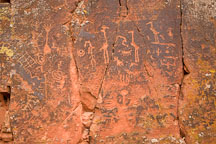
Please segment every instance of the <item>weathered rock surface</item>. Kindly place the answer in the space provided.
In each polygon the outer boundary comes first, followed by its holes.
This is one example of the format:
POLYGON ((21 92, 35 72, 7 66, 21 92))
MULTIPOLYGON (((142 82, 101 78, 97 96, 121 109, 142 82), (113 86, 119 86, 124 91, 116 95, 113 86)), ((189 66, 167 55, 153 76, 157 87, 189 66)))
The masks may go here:
POLYGON ((193 1, 182 0, 183 7, 182 12, 182 28, 183 48, 185 69, 185 73, 187 73, 184 78, 182 86, 182 94, 180 99, 179 108, 179 118, 183 133, 186 137, 186 141, 189 143, 193 143, 212 144, 216 143, 216 102, 216 46, 216 2, 213 0, 197 0, 193 1))
POLYGON ((180 143, 215 143, 216 126, 215 91, 216 51, 215 53, 216 3, 212 0, 196 0, 192 2, 185 0, 73 0, 11 0, 10 4, 0 2, 0 32, 1 36, 0 49, 1 78, 0 83, 0 128, 0 142, 31 143, 63 143, 67 144, 88 143, 180 143))

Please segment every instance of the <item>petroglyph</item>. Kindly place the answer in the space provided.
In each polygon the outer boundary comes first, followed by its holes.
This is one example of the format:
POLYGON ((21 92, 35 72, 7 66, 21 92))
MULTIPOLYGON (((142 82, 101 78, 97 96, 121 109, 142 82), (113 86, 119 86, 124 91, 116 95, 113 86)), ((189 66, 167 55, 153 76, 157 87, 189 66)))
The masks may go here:
POLYGON ((173 29, 172 28, 168 28, 167 32, 169 37, 173 38, 173 31, 172 33, 173 29))
POLYGON ((134 31, 130 31, 127 33, 131 33, 132 40, 130 44, 134 47, 135 51, 135 62, 139 62, 139 46, 135 43, 134 36, 134 31))
POLYGON ((47 53, 51 53, 51 50, 48 44, 48 39, 49 37, 48 36, 51 29, 51 25, 50 24, 46 24, 44 28, 45 28, 46 33, 45 42, 44 51, 44 55, 49 54, 47 53))
POLYGON ((159 39, 158 36, 159 32, 154 28, 153 23, 154 22, 149 22, 145 25, 150 25, 150 29, 154 35, 154 43, 159 43, 159 39))
POLYGON ((93 54, 93 49, 96 47, 92 46, 92 45, 90 41, 85 41, 84 47, 88 47, 88 54, 90 54, 91 63, 92 67, 95 67, 96 65, 96 61, 93 54))
MULTIPOLYGON (((205 33, 202 28, 198 34, 194 29, 200 24, 195 22, 193 27, 189 27, 190 23, 184 26, 185 20, 180 24, 181 18, 188 18, 183 16, 188 6, 183 5, 188 1, 169 0, 165 1, 157 0, 121 0, 117 1, 81 0, 43 0, 26 3, 22 0, 12 2, 9 8, 11 12, 6 20, 3 15, 1 32, 6 33, 2 35, 4 46, 0 45, 0 54, 4 55, 7 59, 3 61, 0 71, 3 76, 1 86, 8 82, 13 87, 12 92, 11 106, 9 110, 15 143, 143 143, 178 143, 181 134, 178 121, 184 120, 185 130, 190 129, 187 124, 196 124, 201 122, 202 113, 196 114, 201 109, 197 104, 197 109, 191 109, 189 103, 184 109, 183 116, 177 115, 179 106, 185 106, 183 102, 178 105, 178 100, 181 95, 180 85, 186 84, 183 101, 190 101, 198 97, 187 95, 187 93, 193 93, 193 87, 205 81, 198 82, 194 77, 210 73, 214 77, 212 61, 202 61, 202 59, 213 59, 214 37, 211 33, 214 29, 215 23, 208 22, 209 27, 203 23, 210 30, 205 33), (183 73, 182 57, 190 64, 189 69, 192 75, 182 81, 183 73), (189 48, 183 57, 181 36, 190 40, 183 43, 189 48), (179 87, 171 92, 168 86, 176 83, 179 87), (191 56, 191 50, 197 50, 198 55, 191 56), (6 77, 12 72, 15 73, 8 81, 6 77), (194 73, 200 69, 206 73, 194 73), (82 90, 83 86, 89 90, 82 90), (171 136, 171 140, 164 140, 171 136), (192 112, 194 115, 187 118, 192 112), (191 117, 198 119, 192 121, 191 117), (171 98, 163 98, 168 95, 171 98), (183 26, 182 31, 179 25, 183 26), (11 23, 7 22, 11 18, 11 23), (189 63, 191 57, 193 61, 189 63)), ((202 93, 204 98, 209 98, 214 94, 208 93, 214 89, 212 81, 208 81, 203 85, 203 89, 195 89, 198 93, 202 93)), ((204 128, 196 131, 196 136, 208 126, 214 125, 212 119, 199 124, 204 128)), ((201 106, 207 108, 208 112, 215 112, 208 109, 213 109, 213 103, 206 104, 201 106)), ((193 137, 194 128, 190 131, 186 131, 186 135, 193 137)), ((209 130, 203 131, 202 136, 214 133, 209 130)), ((210 3, 202 7, 211 7, 215 4, 210 3)), ((199 104, 206 103, 201 98, 199 104)), ((205 17, 214 22, 214 18, 205 17)), ((203 10, 198 15, 202 16, 203 10)))
POLYGON ((119 57, 114 57, 114 61, 116 61, 117 66, 123 66, 123 62, 122 61, 117 58, 119 57))
MULTIPOLYGON (((164 35, 159 35, 160 32, 157 31, 154 27, 153 22, 149 22, 145 25, 150 25, 150 29, 152 32, 154 36, 154 42, 153 40, 152 44, 163 45, 173 47, 177 46, 176 45, 172 43, 161 43, 159 39, 159 36, 163 39, 165 40, 166 39, 162 36, 164 35)), ((171 37, 173 37, 172 30, 170 27, 168 30, 168 35, 171 37)))
POLYGON ((118 35, 116 41, 118 41, 118 39, 124 39, 122 41, 122 45, 128 47, 127 40, 124 36, 119 35, 119 37, 118 35))
POLYGON ((102 31, 105 41, 103 44, 103 46, 99 49, 102 50, 103 50, 104 58, 104 63, 107 64, 109 63, 109 59, 108 46, 108 42, 106 34, 106 30, 110 28, 106 26, 102 26, 101 33, 102 31))
POLYGON ((83 57, 85 55, 85 51, 82 49, 78 50, 77 49, 77 54, 79 57, 83 57))
POLYGON ((54 70, 53 72, 52 70, 52 78, 57 81, 61 81, 63 78, 63 72, 58 70, 54 70))
POLYGON ((18 61, 21 65, 26 71, 30 71, 30 70, 34 64, 36 64, 35 60, 27 53, 24 53, 18 60, 18 61))
POLYGON ((120 51, 122 55, 125 56, 130 56, 132 52, 132 50, 127 50, 129 51, 123 50, 119 50, 119 53, 120 51))
POLYGON ((122 90, 118 95, 117 93, 117 102, 120 104, 129 105, 131 100, 128 98, 128 93, 130 93, 126 90, 122 90))

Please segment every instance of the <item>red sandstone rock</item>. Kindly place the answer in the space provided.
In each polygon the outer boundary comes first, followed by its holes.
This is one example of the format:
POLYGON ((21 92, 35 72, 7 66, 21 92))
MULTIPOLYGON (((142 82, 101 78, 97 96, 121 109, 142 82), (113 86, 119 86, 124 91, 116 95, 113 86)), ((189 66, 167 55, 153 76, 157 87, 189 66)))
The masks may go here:
POLYGON ((215 78, 215 5, 213 1, 197 0, 193 2, 184 0, 118 0, 42 0, 38 1, 16 0, 11 0, 11 4, 0 4, 0 24, 1 28, 0 57, 1 73, 0 78, 0 93, 9 93, 10 97, 4 105, 10 104, 9 113, 5 115, 6 111, 0 106, 0 123, 4 133, 0 133, 0 137, 5 141, 12 140, 12 134, 7 132, 13 132, 13 139, 15 143, 47 143, 56 144, 63 143, 67 144, 90 143, 184 143, 184 136, 187 143, 215 143, 215 108, 214 104, 215 78))
POLYGON ((91 125, 93 117, 93 112, 84 112, 82 115, 82 122, 85 127, 89 128, 91 125))
POLYGON ((0 125, 2 125, 5 120, 5 115, 6 111, 5 108, 1 107, 0 108, 0 116, 1 114, 0 121, 0 125))
POLYGON ((80 97, 83 108, 85 111, 94 111, 94 109, 97 103, 97 101, 96 97, 91 94, 92 93, 86 90, 84 90, 82 89, 80 93, 80 97))
POLYGON ((2 133, 1 135, 1 139, 5 142, 13 141, 12 140, 12 134, 10 133, 2 133))

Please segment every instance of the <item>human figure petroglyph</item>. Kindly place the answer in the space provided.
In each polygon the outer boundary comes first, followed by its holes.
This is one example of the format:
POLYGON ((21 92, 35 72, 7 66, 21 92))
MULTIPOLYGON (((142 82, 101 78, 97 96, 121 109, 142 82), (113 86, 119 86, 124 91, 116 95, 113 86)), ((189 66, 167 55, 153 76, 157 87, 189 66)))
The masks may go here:
POLYGON ((134 31, 130 31, 127 33, 131 33, 132 39, 131 43, 130 43, 135 49, 135 62, 139 62, 139 56, 138 49, 139 51, 139 46, 137 45, 136 44, 134 40, 134 31))
POLYGON ((45 41, 44 51, 44 55, 49 54, 47 53, 51 53, 51 50, 49 45, 48 44, 48 35, 51 29, 51 25, 49 24, 45 24, 45 28, 44 26, 46 34, 45 41))
POLYGON ((109 62, 108 46, 108 42, 106 34, 106 29, 108 29, 110 28, 106 26, 102 26, 101 33, 102 31, 104 36, 105 42, 104 41, 103 46, 99 49, 102 50, 103 50, 104 56, 104 60, 105 64, 108 64, 109 62))
POLYGON ((119 57, 114 57, 114 61, 116 61, 117 66, 123 66, 124 65, 122 61, 117 58, 119 57))
POLYGON ((94 66, 96 65, 96 62, 94 58, 93 51, 93 49, 96 47, 92 46, 92 45, 90 41, 85 41, 84 47, 88 47, 88 54, 90 54, 91 61, 91 65, 94 66))
POLYGON ((128 91, 126 90, 122 90, 121 92, 117 94, 117 102, 120 104, 128 105, 130 102, 131 101, 128 97, 128 91))

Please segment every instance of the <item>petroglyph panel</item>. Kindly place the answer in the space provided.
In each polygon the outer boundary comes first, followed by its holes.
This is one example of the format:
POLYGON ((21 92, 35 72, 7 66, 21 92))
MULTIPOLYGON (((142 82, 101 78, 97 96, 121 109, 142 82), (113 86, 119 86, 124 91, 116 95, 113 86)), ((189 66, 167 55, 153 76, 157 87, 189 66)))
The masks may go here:
POLYGON ((214 105, 215 53, 215 18, 214 11, 215 3, 211 0, 198 0, 191 2, 175 0, 81 0, 12 0, 10 4, 0 4, 0 33, 1 37, 0 48, 0 113, 6 117, 0 117, 0 125, 4 125, 0 133, 0 141, 13 141, 17 143, 65 143, 69 144, 86 143, 184 143, 184 136, 188 143, 210 143, 214 141, 215 111, 214 105), (8 102, 5 93, 8 85, 11 89, 10 94, 10 108, 8 102), (5 133, 5 129, 11 130, 5 133))
POLYGON ((1 28, 1 38, 2 38, 0 51, 1 57, 1 86, 8 85, 12 87, 11 99, 9 112, 13 135, 13 140, 17 143, 68 143, 66 142, 77 143, 82 137, 81 119, 77 118, 81 116, 82 107, 79 104, 79 90, 75 88, 77 85, 77 79, 76 68, 72 53, 72 40, 69 34, 69 27, 63 24, 70 20, 71 13, 76 7, 75 1, 59 1, 54 3, 50 1, 14 1, 9 5, 1 5, 1 28), (75 140, 71 140, 71 136, 75 138, 75 140), (13 18, 11 19, 11 14, 13 18))
MULTIPOLYGON (((158 2, 158 8, 153 15, 147 11, 149 7, 145 6, 147 10, 142 8, 139 12, 146 16, 145 20, 142 16, 136 19, 130 18, 133 13, 129 13, 136 7, 136 3, 127 3, 122 2, 119 9, 111 8, 112 12, 106 21, 110 20, 107 24, 96 25, 97 32, 87 28, 92 24, 84 26, 85 32, 100 38, 98 47, 90 37, 80 38, 85 40, 75 44, 82 45, 90 41, 89 47, 94 47, 96 65, 99 69, 100 65, 106 68, 103 73, 104 77, 101 82, 97 82, 102 86, 95 94, 98 98, 98 107, 95 111, 93 122, 90 129, 91 142, 99 143, 114 142, 119 140, 121 134, 130 135, 134 132, 138 135, 147 136, 149 139, 159 137, 158 132, 163 133, 164 139, 168 138, 170 134, 177 139, 181 139, 180 137, 177 116, 178 101, 181 79, 179 76, 182 72, 181 56, 180 25, 180 11, 176 4, 181 4, 174 1, 166 5, 164 2, 158 2), (116 23, 109 19, 115 16, 114 12, 120 16, 115 17, 116 23), (168 13, 173 18, 170 20, 164 17, 168 13), (128 7, 128 16, 124 10, 124 6, 128 7), (113 30, 115 30, 115 34, 112 34, 113 30), (113 41, 109 43, 109 38, 113 41), (104 51, 108 48, 108 52, 104 51), (123 127, 124 124, 128 127, 123 127), (108 38, 108 44, 106 40, 108 38)), ((82 46, 85 54, 81 57, 77 57, 77 61, 80 73, 82 78, 81 83, 91 82, 95 71, 89 70, 91 58, 87 48, 82 46)), ((141 140, 138 138, 133 140, 123 139, 123 141, 136 143, 141 140)), ((100 7, 105 2, 98 2, 100 7)), ((92 17, 88 18, 91 22, 92 17)), ((95 90, 90 89, 93 93, 95 90)), ((94 79, 99 80, 98 77, 94 79)))

